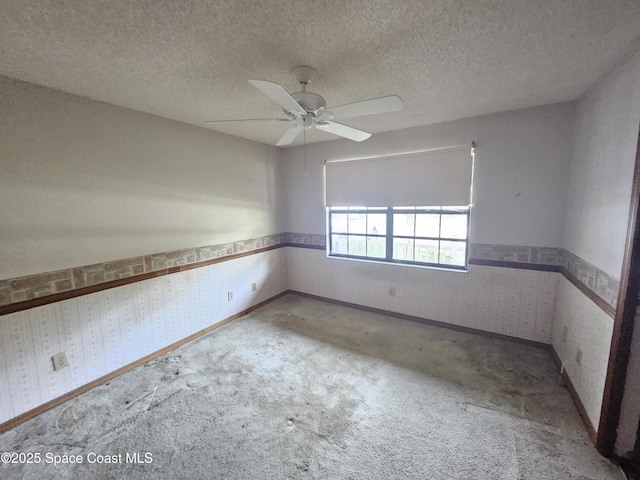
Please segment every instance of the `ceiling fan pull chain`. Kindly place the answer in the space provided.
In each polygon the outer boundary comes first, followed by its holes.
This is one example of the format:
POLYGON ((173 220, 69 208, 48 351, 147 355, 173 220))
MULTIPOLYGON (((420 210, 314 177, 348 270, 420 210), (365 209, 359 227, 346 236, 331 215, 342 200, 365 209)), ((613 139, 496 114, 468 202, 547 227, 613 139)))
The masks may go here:
POLYGON ((304 176, 308 176, 309 175, 307 169, 307 161, 306 142, 306 127, 303 131, 303 140, 304 168, 304 176))

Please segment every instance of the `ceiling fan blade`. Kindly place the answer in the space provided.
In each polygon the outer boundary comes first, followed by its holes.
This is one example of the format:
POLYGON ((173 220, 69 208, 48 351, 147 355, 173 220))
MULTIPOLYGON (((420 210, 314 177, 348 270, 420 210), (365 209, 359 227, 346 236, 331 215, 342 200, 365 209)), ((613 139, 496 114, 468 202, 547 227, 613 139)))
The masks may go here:
POLYGON ((302 116, 307 114, 306 110, 278 84, 274 82, 257 80, 249 80, 249 83, 258 89, 267 96, 276 102, 287 111, 297 116, 302 116))
POLYGON ((314 119, 315 121, 316 122, 320 122, 332 120, 334 116, 332 112, 328 110, 323 110, 319 112, 318 112, 314 119))
POLYGON ((280 122, 284 121, 288 122, 292 119, 286 118, 259 118, 257 119, 243 119, 221 120, 214 120, 204 122, 206 123, 221 123, 242 122, 266 121, 276 121, 280 122))
POLYGON ((329 111, 337 118, 351 118, 361 116, 377 114, 394 112, 402 110, 403 106, 403 102, 401 98, 395 95, 388 96, 329 108, 325 109, 329 111))
POLYGON ((323 121, 316 124, 316 127, 326 132, 352 140, 357 142, 361 142, 371 137, 370 133, 332 121, 323 121))
POLYGON ((284 134, 276 144, 278 146, 288 145, 292 143, 300 132, 303 130, 303 126, 296 123, 292 125, 286 130, 284 134))

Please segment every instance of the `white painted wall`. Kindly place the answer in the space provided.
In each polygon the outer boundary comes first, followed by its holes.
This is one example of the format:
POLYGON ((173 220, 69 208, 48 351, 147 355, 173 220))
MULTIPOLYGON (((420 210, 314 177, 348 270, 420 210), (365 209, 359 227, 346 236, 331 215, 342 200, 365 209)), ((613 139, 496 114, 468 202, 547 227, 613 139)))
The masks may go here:
POLYGON ((160 277, 11 314, 0 317, 0 423, 10 419, 117 369, 286 290, 287 286, 285 249, 278 249, 208 266, 160 277), (53 370, 51 356, 66 350, 69 366, 58 371, 53 370), (233 301, 227 301, 228 290, 234 291, 233 301), (251 290, 251 282, 257 282, 257 292, 251 290))
POLYGON ((590 90, 586 96, 577 103, 575 135, 567 208, 566 224, 563 247, 616 278, 620 278, 627 229, 631 191, 640 116, 640 47, 634 55, 627 58, 590 90))
POLYGON ((546 343, 550 343, 558 273, 471 265, 468 273, 439 270, 329 258, 320 250, 287 247, 287 266, 290 289, 338 300, 481 330, 546 343), (389 287, 395 287, 395 297, 389 296, 389 287))
MULTIPOLYGON (((563 247, 615 277, 620 279, 626 237, 634 166, 640 121, 640 47, 637 43, 633 52, 623 59, 577 103, 574 142, 563 247)), ((561 284, 554 322, 553 346, 563 358, 574 358, 579 347, 587 361, 581 367, 569 366, 567 370, 596 428, 598 424, 611 340, 613 320, 602 312, 596 312, 594 304, 569 283, 561 284), (562 342, 562 325, 569 325, 567 344, 562 342)), ((635 393, 625 399, 618 436, 617 454, 623 454, 632 449, 640 413, 640 397, 635 393)), ((630 372, 639 372, 640 350, 633 352, 630 372)), ((640 341, 633 344, 638 349, 640 341)))
POLYGON ((309 176, 304 176, 304 151, 302 147, 288 148, 283 155, 283 174, 286 194, 286 231, 321 234, 325 233, 323 161, 390 154, 467 144, 477 141, 474 184, 474 205, 471 217, 471 242, 484 243, 557 247, 561 245, 572 145, 574 103, 567 103, 529 109, 501 113, 405 130, 378 134, 363 143, 342 140, 308 145, 306 153, 309 176))
POLYGON ((148 254, 246 239, 283 231, 284 227, 277 217, 276 193, 278 149, 153 116, 136 112, 0 76, 0 274, 2 279, 148 254))

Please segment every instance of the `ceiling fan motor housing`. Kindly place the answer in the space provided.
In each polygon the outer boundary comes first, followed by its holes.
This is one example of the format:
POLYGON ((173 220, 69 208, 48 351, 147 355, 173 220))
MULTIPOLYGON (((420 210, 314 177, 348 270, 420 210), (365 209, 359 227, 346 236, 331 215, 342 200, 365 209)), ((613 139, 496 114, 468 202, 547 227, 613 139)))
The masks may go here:
POLYGON ((307 112, 311 112, 315 113, 320 110, 326 108, 326 103, 325 99, 321 96, 312 92, 302 91, 293 93, 291 95, 307 112))

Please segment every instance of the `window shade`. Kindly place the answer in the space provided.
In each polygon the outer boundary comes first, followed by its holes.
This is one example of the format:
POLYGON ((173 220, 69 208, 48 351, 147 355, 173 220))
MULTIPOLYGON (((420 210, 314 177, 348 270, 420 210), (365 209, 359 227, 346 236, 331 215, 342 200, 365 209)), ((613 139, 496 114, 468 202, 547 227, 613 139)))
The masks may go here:
POLYGON ((395 206, 456 206, 469 205, 473 162, 470 148, 463 148, 419 153, 340 162, 329 162, 325 164, 326 206, 365 206, 372 207, 395 206))

